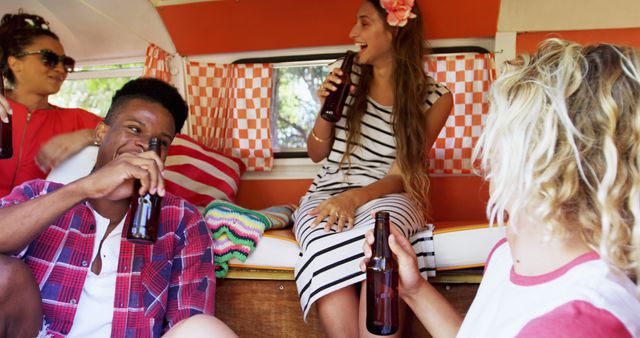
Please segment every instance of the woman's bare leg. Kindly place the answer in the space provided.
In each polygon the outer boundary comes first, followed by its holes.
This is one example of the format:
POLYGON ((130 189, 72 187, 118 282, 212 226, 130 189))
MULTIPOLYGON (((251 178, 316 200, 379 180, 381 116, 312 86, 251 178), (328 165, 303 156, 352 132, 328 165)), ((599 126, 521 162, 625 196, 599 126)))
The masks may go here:
POLYGON ((316 302, 320 320, 328 338, 352 338, 358 336, 358 298, 355 285, 351 285, 338 290, 322 297, 316 302))

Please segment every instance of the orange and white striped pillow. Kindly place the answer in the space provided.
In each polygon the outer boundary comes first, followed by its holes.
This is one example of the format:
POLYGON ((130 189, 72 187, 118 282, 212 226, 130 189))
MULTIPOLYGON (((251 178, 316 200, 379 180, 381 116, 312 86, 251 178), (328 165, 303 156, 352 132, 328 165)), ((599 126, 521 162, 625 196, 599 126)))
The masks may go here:
POLYGON ((177 134, 169 149, 165 164, 165 183, 167 191, 183 198, 197 206, 205 206, 213 200, 221 199, 234 202, 239 185, 240 179, 246 168, 241 160, 206 147, 184 134, 177 134))

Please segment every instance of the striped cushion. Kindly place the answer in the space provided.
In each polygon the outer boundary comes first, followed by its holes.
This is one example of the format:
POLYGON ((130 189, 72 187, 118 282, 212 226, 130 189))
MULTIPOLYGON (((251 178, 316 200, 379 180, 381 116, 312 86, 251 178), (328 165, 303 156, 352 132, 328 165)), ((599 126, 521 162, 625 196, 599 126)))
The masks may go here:
POLYGON ((213 200, 221 199, 234 202, 241 176, 245 170, 245 166, 242 161, 203 146, 184 134, 177 134, 171 145, 165 163, 165 182, 167 191, 184 198, 196 206, 205 206, 213 200))

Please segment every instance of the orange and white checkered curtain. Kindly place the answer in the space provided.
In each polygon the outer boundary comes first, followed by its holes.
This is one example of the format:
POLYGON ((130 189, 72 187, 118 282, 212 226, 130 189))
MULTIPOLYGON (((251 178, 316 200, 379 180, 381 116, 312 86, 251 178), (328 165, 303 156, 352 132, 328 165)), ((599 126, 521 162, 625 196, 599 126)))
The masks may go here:
POLYGON ((159 79, 164 81, 171 84, 171 75, 169 67, 169 62, 170 54, 164 50, 154 44, 150 44, 147 48, 145 62, 142 77, 150 77, 159 79))
POLYGON ((437 56, 428 56, 426 64, 427 72, 437 81, 446 85, 452 93, 454 102, 454 108, 430 152, 430 166, 429 173, 434 174, 471 174, 473 169, 471 158, 473 149, 481 133, 487 116, 489 87, 495 76, 494 55, 489 53, 485 54, 468 53, 437 56))
POLYGON ((191 61, 186 66, 187 86, 187 100, 190 111, 190 136, 207 146, 243 160, 249 171, 270 171, 273 164, 273 152, 271 147, 270 124, 270 115, 272 79, 273 70, 270 64, 223 64, 203 63, 191 61))

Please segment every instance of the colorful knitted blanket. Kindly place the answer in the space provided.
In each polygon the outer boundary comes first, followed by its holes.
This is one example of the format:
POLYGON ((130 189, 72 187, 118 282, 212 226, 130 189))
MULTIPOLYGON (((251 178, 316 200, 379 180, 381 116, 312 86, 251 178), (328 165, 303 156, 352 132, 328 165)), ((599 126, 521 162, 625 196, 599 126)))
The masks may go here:
POLYGON ((264 232, 270 229, 279 229, 284 228, 292 224, 292 213, 297 207, 293 204, 288 205, 276 206, 261 210, 252 210, 241 207, 227 201, 217 200, 212 202, 205 208, 204 219, 212 233, 214 244, 214 256, 217 277, 225 277, 228 271, 228 261, 234 258, 244 262, 257 245, 264 232))

